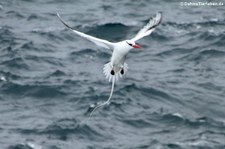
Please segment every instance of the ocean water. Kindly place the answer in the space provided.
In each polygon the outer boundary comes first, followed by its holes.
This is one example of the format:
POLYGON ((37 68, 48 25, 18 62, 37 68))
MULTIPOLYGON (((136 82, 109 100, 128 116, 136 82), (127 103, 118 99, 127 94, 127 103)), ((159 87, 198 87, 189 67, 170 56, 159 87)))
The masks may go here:
POLYGON ((225 149, 225 31, 225 2, 216 0, 214 2, 224 2, 224 6, 181 6, 180 1, 132 0, 115 1, 97 0, 93 1, 85 0, 0 0, 0 149, 225 149), (63 26, 56 15, 58 11, 66 22, 78 30, 94 36, 115 42, 133 37, 148 21, 158 11, 163 11, 163 21, 151 35, 139 41, 142 48, 132 50, 127 59, 129 70, 125 76, 116 83, 114 93, 110 104, 99 109, 88 119, 89 108, 91 104, 104 101, 108 98, 111 85, 105 78, 102 72, 103 65, 109 61, 111 55, 111 51, 101 48, 86 40, 77 36, 63 26))

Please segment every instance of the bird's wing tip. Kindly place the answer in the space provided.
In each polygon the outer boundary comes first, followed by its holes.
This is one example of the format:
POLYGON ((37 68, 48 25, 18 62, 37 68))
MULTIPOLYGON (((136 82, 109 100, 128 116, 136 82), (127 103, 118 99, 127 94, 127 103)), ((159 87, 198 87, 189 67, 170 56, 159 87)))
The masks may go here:
POLYGON ((156 13, 156 17, 160 19, 161 21, 163 14, 163 13, 164 12, 160 11, 156 13))
POLYGON ((159 21, 160 24, 161 22, 163 17, 163 13, 164 12, 161 11, 157 12, 156 16, 157 14, 156 18, 158 15, 159 21))
POLYGON ((161 11, 159 11, 156 13, 162 15, 164 13, 161 11))

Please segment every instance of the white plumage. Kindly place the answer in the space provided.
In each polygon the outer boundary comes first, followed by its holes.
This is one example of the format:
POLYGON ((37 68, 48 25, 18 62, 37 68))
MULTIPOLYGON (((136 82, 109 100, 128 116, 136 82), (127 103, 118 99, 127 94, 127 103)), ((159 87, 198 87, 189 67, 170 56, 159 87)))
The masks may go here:
POLYGON ((107 49, 111 49, 113 51, 110 63, 107 63, 104 68, 104 74, 107 76, 105 77, 111 81, 113 76, 115 76, 117 81, 119 75, 122 76, 127 72, 127 63, 125 68, 125 64, 126 56, 132 48, 140 48, 140 46, 135 43, 138 39, 139 40, 144 37, 150 35, 155 28, 160 24, 162 17, 161 13, 157 13, 156 16, 149 21, 146 26, 145 26, 139 31, 135 37, 130 40, 126 40, 115 43, 110 42, 106 40, 97 38, 78 31, 74 29, 65 23, 62 19, 58 13, 57 14, 57 15, 63 24, 68 28, 78 35, 87 39, 99 46, 107 49), (114 75, 113 72, 111 73, 112 69, 114 71, 114 75), (121 73, 122 69, 124 73, 121 73))
POLYGON ((156 16, 149 21, 146 26, 145 26, 137 33, 135 37, 129 40, 124 40, 116 43, 110 42, 106 40, 94 37, 78 31, 74 29, 64 22, 58 13, 57 14, 57 15, 62 23, 68 28, 78 35, 92 42, 101 47, 112 50, 112 55, 109 63, 105 64, 103 70, 103 72, 108 80, 112 82, 112 86, 110 95, 107 101, 96 106, 91 113, 91 114, 98 108, 110 102, 112 95, 115 81, 117 81, 120 75, 121 78, 128 70, 128 66, 125 62, 127 54, 129 53, 131 49, 136 48, 140 48, 140 46, 135 43, 136 41, 141 39, 142 38, 151 34, 160 23, 162 19, 162 14, 157 12, 156 16))

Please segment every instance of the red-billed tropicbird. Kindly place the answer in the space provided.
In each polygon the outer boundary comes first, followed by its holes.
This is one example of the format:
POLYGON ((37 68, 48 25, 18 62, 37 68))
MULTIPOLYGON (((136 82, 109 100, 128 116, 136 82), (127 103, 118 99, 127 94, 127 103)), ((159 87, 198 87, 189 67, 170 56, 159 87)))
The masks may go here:
POLYGON ((118 76, 122 77, 127 71, 128 70, 128 66, 125 62, 127 54, 129 53, 131 49, 136 48, 140 48, 140 45, 136 44, 135 42, 146 36, 150 35, 160 23, 162 19, 162 14, 157 12, 156 16, 149 20, 149 21, 146 26, 145 26, 137 33, 135 37, 131 39, 113 43, 106 40, 94 37, 78 31, 74 29, 67 24, 62 19, 58 13, 57 14, 57 15, 62 23, 68 28, 78 35, 87 39, 99 46, 108 49, 112 50, 112 54, 110 62, 104 65, 103 71, 106 77, 110 81, 112 81, 112 86, 109 98, 106 102, 99 104, 93 109, 90 115, 91 116, 94 111, 98 108, 106 104, 108 104, 112 96, 115 81, 118 79, 118 76))

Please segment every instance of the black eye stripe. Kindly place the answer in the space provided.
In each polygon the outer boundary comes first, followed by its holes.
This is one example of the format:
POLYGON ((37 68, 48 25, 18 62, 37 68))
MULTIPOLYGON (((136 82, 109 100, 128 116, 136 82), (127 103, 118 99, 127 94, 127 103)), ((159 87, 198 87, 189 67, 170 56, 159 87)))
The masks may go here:
POLYGON ((130 43, 129 43, 126 41, 127 44, 131 46, 134 46, 130 43))

